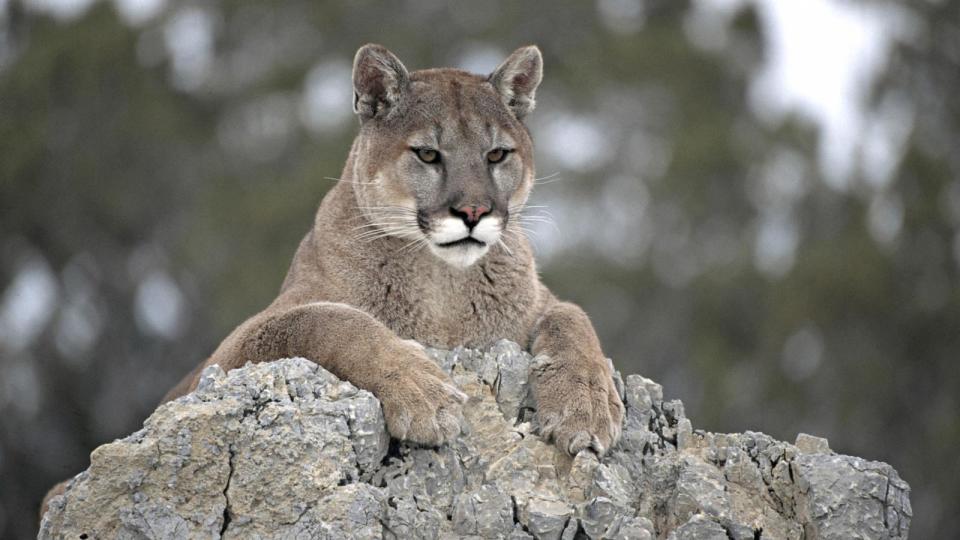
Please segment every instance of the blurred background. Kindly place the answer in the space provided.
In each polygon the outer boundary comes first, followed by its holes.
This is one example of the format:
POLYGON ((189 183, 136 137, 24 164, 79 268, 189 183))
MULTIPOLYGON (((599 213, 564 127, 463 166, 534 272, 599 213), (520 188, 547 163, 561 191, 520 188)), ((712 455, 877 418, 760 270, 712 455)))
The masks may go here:
POLYGON ((412 69, 448 65, 488 73, 515 47, 536 42, 545 54, 545 79, 529 124, 537 144, 539 185, 531 204, 547 205, 555 223, 537 228, 532 238, 548 286, 588 310, 615 365, 662 382, 669 397, 682 399, 696 427, 717 431, 759 430, 791 442, 799 431, 828 437, 834 450, 892 463, 913 488, 914 538, 960 538, 960 364, 960 6, 954 1, 607 0, 576 2, 366 2, 162 0, 0 0, 0 533, 5 539, 34 536, 37 504, 49 486, 86 468, 92 448, 136 430, 164 392, 207 355, 232 328, 272 300, 318 203, 339 173, 358 124, 351 112, 350 66, 355 49, 369 40, 386 44, 412 69))

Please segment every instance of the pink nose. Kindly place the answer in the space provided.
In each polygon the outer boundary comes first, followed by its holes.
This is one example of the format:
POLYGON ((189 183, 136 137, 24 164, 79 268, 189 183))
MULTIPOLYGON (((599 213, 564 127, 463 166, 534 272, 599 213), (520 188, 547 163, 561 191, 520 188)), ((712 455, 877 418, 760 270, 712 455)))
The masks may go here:
POLYGON ((481 205, 465 205, 453 211, 453 213, 461 217, 467 225, 471 227, 477 224, 481 217, 491 211, 489 207, 481 205))

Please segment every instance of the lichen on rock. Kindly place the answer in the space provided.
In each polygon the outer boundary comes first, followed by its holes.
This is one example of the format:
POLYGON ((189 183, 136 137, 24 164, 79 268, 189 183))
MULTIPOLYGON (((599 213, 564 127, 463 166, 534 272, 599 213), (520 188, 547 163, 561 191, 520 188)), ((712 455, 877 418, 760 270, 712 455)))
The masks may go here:
POLYGON ((890 465, 833 453, 824 439, 801 434, 793 445, 760 433, 716 434, 693 429, 680 401, 664 401, 661 386, 636 374, 616 380, 627 408, 622 439, 602 460, 587 451, 571 459, 537 436, 529 383, 537 361, 515 344, 503 340, 489 350, 427 350, 469 396, 463 434, 451 444, 435 449, 389 441, 378 400, 305 359, 289 359, 249 366, 228 372, 208 367, 196 392, 159 407, 138 432, 93 451, 90 468, 73 479, 63 495, 54 499, 41 525, 40 538, 550 538, 694 539, 907 538, 911 515, 909 487, 890 465))

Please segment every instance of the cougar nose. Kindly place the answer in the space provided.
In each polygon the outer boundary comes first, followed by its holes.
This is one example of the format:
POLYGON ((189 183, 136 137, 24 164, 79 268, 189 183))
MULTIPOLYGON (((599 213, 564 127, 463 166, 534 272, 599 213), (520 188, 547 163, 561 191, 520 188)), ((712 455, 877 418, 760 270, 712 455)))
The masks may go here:
POLYGON ((483 215, 488 214, 491 210, 489 207, 481 205, 466 205, 459 208, 451 208, 450 210, 453 215, 461 218, 469 229, 472 229, 480 220, 483 215))

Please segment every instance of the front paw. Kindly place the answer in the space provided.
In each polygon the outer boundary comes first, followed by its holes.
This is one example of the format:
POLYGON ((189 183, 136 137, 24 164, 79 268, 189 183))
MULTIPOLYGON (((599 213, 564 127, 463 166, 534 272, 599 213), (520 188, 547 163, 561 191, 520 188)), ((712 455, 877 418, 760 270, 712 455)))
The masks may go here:
POLYGON ((564 452, 574 455, 585 449, 590 448, 602 457, 620 438, 624 407, 605 362, 595 361, 557 361, 548 357, 542 357, 535 369, 534 392, 537 404, 537 419, 542 437, 552 440, 564 452))
POLYGON ((461 433, 462 405, 468 399, 438 366, 428 358, 417 343, 401 342, 383 361, 388 367, 376 393, 382 404, 388 432, 395 438, 433 446, 440 445, 453 439, 461 433))

